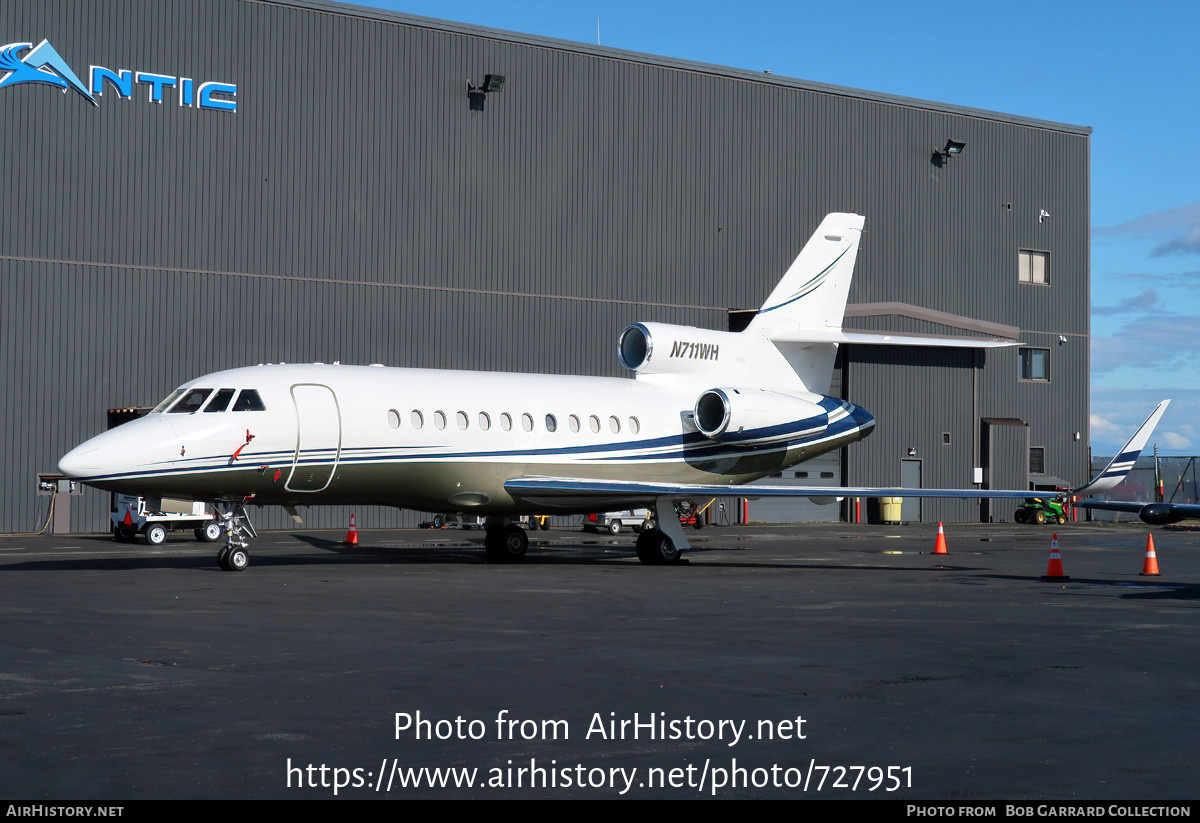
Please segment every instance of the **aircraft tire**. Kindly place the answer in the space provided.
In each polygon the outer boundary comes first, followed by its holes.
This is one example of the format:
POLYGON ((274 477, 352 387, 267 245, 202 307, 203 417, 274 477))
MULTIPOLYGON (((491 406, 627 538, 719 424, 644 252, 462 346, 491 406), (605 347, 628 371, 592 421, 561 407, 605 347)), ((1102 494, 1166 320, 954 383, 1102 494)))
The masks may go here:
POLYGON ((165 527, 157 523, 147 526, 144 533, 147 543, 153 546, 163 545, 167 538, 167 531, 165 527))
POLYGON ((674 545, 668 536, 656 529, 645 529, 639 536, 637 542, 637 552, 640 562, 649 565, 664 565, 678 563, 681 559, 682 554, 674 545))
POLYGON ((226 563, 228 570, 240 572, 246 569, 249 564, 249 556, 245 549, 239 548, 235 548, 227 552, 226 563))
POLYGON ((489 531, 485 540, 485 546, 489 562, 503 563, 517 561, 523 558, 526 553, 528 545, 528 538, 526 532, 518 526, 510 525, 501 529, 489 531))
POLYGON ((218 553, 217 558, 219 567, 225 571, 231 570, 228 564, 228 548, 222 547, 218 553))

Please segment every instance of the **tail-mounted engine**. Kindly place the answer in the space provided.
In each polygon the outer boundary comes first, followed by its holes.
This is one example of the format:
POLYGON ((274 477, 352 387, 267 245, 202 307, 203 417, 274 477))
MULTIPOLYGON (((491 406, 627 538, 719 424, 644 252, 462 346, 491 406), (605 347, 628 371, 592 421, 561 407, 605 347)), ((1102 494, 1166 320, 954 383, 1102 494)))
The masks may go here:
POLYGON ((785 434, 794 435, 807 429, 820 429, 827 425, 828 419, 827 411, 815 402, 766 390, 741 388, 715 388, 703 392, 697 400, 694 409, 694 421, 699 431, 712 440, 740 439, 739 436, 748 434, 755 439, 785 434))
POLYGON ((661 323, 637 323, 629 326, 619 335, 618 356, 623 366, 641 375, 658 374, 680 374, 717 372, 731 367, 743 354, 747 341, 739 334, 661 323))

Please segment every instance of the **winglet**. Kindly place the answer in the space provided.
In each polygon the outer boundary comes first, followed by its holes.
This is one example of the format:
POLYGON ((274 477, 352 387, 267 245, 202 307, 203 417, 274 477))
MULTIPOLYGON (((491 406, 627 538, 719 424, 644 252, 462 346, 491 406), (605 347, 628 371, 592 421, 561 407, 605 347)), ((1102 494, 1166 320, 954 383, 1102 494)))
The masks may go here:
POLYGON ((1085 485, 1069 493, 1072 496, 1085 496, 1106 491, 1113 488, 1123 481, 1137 460, 1170 402, 1169 398, 1161 402, 1146 420, 1129 441, 1098 475, 1085 485))

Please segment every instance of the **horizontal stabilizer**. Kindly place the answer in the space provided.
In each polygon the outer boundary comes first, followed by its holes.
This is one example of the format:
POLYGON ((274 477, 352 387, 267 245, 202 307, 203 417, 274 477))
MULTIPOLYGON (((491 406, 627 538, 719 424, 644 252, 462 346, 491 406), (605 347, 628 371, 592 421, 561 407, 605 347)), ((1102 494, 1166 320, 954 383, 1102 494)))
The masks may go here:
POLYGON ((828 329, 801 329, 789 330, 776 328, 772 333, 772 340, 776 342, 801 343, 852 343, 874 345, 979 348, 985 349, 1018 346, 1020 341, 1000 338, 924 335, 905 335, 877 332, 828 329))

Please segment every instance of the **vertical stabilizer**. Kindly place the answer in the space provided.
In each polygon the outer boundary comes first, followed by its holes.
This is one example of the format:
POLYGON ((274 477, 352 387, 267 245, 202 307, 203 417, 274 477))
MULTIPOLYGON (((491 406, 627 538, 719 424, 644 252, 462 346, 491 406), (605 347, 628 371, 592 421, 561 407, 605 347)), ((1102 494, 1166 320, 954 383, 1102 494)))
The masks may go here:
POLYGON ((770 338, 772 330, 784 326, 789 333, 799 329, 841 329, 842 322, 865 218, 859 214, 833 213, 826 216, 765 302, 747 330, 756 332, 770 338))
POLYGON ((824 393, 828 391, 837 348, 836 343, 805 343, 785 342, 802 331, 841 330, 851 281, 865 219, 861 214, 832 213, 826 216, 743 333, 770 342, 781 353, 809 392, 824 393))

